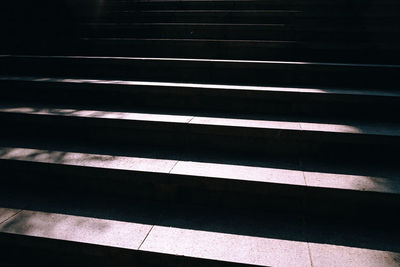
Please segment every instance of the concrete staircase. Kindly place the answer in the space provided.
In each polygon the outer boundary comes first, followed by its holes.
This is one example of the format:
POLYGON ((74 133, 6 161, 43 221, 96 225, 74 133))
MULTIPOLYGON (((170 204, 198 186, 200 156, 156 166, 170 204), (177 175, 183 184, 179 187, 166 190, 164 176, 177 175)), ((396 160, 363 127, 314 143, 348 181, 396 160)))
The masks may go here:
POLYGON ((2 16, 6 37, 0 48, 0 180, 0 266, 40 265, 119 266, 400 266, 400 242, 398 213, 400 206, 400 168, 397 154, 400 149, 400 115, 399 2, 392 0, 320 0, 255 1, 239 0, 173 0, 43 1, 16 1, 5 5, 2 16))

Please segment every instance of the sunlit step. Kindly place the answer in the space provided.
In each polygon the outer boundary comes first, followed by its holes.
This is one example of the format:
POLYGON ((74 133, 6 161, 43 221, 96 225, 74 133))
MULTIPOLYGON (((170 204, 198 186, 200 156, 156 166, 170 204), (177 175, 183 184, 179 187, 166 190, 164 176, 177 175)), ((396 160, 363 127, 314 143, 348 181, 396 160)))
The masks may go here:
MULTIPOLYGON (((141 87, 146 87, 149 91, 154 87, 164 88, 166 90, 175 88, 186 93, 191 89, 223 91, 241 92, 245 93, 254 92, 275 92, 296 93, 319 94, 349 95, 366 96, 389 97, 400 97, 400 92, 392 90, 378 89, 368 89, 364 90, 360 89, 344 88, 316 88, 294 87, 264 86, 231 85, 225 84, 190 83, 176 82, 137 81, 129 80, 113 80, 91 79, 63 78, 16 76, 0 76, 0 81, 4 82, 5 86, 12 86, 5 83, 7 82, 14 83, 32 82, 43 86, 47 84, 60 84, 60 86, 64 84, 70 84, 72 85, 79 84, 83 86, 98 85, 125 86, 129 88, 133 91, 141 87)), ((61 90, 62 87, 54 87, 54 90, 61 90)), ((114 86, 113 89, 110 89, 110 94, 114 90, 114 86)))
POLYGON ((1 55, 0 60, 0 66, 4 66, 2 75, 15 76, 34 76, 97 79, 99 78, 113 80, 117 79, 147 81, 203 83, 247 85, 272 85, 290 87, 328 87, 390 89, 396 90, 400 68, 398 64, 354 64, 300 61, 273 61, 251 60, 231 60, 192 58, 117 57, 81 56, 23 56, 1 55), (54 69, 55 63, 58 67, 54 69))
POLYGON ((307 225, 301 217, 280 215, 271 213, 249 213, 236 211, 212 209, 202 209, 195 206, 180 206, 173 208, 163 205, 159 207, 144 203, 115 203, 109 199, 89 201, 92 206, 78 204, 77 200, 66 203, 59 198, 47 199, 55 203, 51 207, 35 199, 27 198, 25 207, 16 207, 12 209, 3 203, 0 208, 0 244, 4 253, 2 260, 8 259, 15 264, 30 260, 35 263, 39 256, 34 254, 38 248, 51 252, 41 261, 60 265, 92 263, 96 262, 98 266, 107 266, 117 264, 127 266, 135 265, 146 266, 160 265, 167 266, 222 266, 226 267, 241 266, 294 266, 313 266, 311 262, 323 266, 334 262, 344 266, 353 266, 354 260, 365 266, 395 266, 398 256, 396 245, 391 236, 396 235, 396 231, 371 227, 342 226, 333 222, 319 223, 307 218, 307 225), (377 242, 375 234, 364 235, 364 231, 381 233, 380 239, 384 246, 377 242), (15 257, 17 253, 24 253, 24 257, 15 257), (109 208, 108 212, 103 211, 105 206, 109 208), (42 203, 39 211, 37 203, 42 203), (103 204, 103 209, 98 207, 103 204))
MULTIPOLYGON (((308 187, 326 189, 395 194, 400 195, 400 180, 396 173, 390 172, 381 172, 381 175, 364 175, 346 174, 345 169, 338 168, 336 173, 332 171, 321 171, 322 166, 306 164, 302 167, 298 163, 267 161, 244 162, 240 166, 240 160, 236 160, 237 164, 228 163, 205 162, 200 162, 184 160, 184 155, 173 156, 175 159, 152 158, 150 152, 148 157, 138 156, 124 156, 38 149, 19 147, 0 147, 2 166, 6 172, 10 166, 20 166, 20 171, 25 170, 28 176, 22 178, 33 183, 29 175, 39 171, 39 180, 55 179, 57 174, 62 176, 67 167, 70 166, 69 177, 63 177, 70 180, 78 179, 76 183, 80 183, 79 178, 74 178, 73 174, 82 172, 81 179, 86 175, 89 183, 98 183, 96 189, 107 190, 107 183, 115 183, 109 190, 121 187, 119 193, 124 194, 134 191, 135 184, 147 183, 164 185, 176 189, 181 186, 191 188, 196 185, 195 190, 228 191, 258 195, 259 194, 267 194, 277 195, 272 189, 286 186, 286 194, 299 197, 303 197, 301 188, 308 187), (40 174, 40 169, 47 165, 49 174, 40 174), (96 178, 91 173, 98 173, 98 170, 103 170, 104 174, 96 178), (298 190, 298 196, 293 192, 298 190)), ((143 153, 137 150, 137 154, 143 153)), ((60 179, 60 183, 66 182, 60 179)))
POLYGON ((357 122, 337 123, 315 122, 309 121, 271 120, 266 117, 262 119, 243 119, 231 117, 206 117, 188 114, 184 115, 111 111, 39 106, 15 105, 4 105, 0 109, 0 121, 4 129, 0 134, 5 137, 20 137, 26 139, 37 139, 60 140, 67 142, 83 142, 87 140, 91 142, 100 142, 131 145, 139 144, 166 147, 175 147, 179 149, 208 150, 230 152, 242 152, 255 154, 308 155, 318 155, 329 158, 337 153, 344 157, 378 157, 372 152, 386 149, 386 157, 400 146, 400 128, 398 123, 369 123, 357 122))
POLYGON ((306 132, 308 131, 326 133, 355 134, 364 135, 387 136, 400 137, 400 126, 396 123, 378 123, 356 122, 341 124, 328 123, 318 122, 318 123, 303 121, 287 121, 281 120, 277 121, 269 120, 257 120, 229 118, 207 117, 184 115, 176 115, 128 112, 121 112, 102 110, 90 110, 69 108, 57 108, 41 106, 31 106, 20 104, 4 104, 0 107, 0 111, 4 119, 8 115, 16 114, 27 115, 36 115, 45 119, 47 117, 78 117, 90 119, 102 119, 103 122, 115 120, 138 122, 157 122, 178 124, 231 127, 233 132, 235 128, 247 128, 251 129, 276 130, 301 131, 306 132))

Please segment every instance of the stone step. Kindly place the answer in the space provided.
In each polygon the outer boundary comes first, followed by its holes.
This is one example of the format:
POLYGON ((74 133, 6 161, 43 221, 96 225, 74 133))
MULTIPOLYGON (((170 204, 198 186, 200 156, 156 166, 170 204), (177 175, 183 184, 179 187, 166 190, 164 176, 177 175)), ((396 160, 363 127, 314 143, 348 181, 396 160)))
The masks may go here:
POLYGON ((277 40, 300 41, 335 41, 364 42, 383 43, 387 42, 400 41, 399 34, 400 28, 390 29, 386 28, 382 29, 369 29, 364 26, 357 27, 343 26, 318 27, 313 26, 278 24, 231 24, 221 23, 217 24, 209 23, 111 23, 91 23, 89 24, 82 24, 80 34, 84 37, 122 38, 167 39, 204 39, 227 40, 277 40))
POLYGON ((261 60, 288 61, 355 63, 396 64, 400 61, 398 51, 399 47, 398 42, 377 41, 357 42, 337 41, 333 42, 325 41, 291 41, 269 40, 243 40, 199 39, 123 38, 92 38, 60 39, 47 37, 40 39, 19 40, 16 44, 12 41, 1 48, 2 54, 16 54, 55 55, 74 55, 120 57, 131 57, 192 58, 194 50, 196 58, 211 59, 261 60), (21 42, 30 42, 30 47, 21 46, 21 42))
POLYGON ((350 27, 353 25, 367 25, 371 27, 377 27, 384 24, 388 28, 395 28, 398 17, 398 13, 390 12, 386 12, 368 15, 366 14, 358 14, 353 11, 342 10, 335 12, 329 9, 316 11, 310 10, 289 9, 247 10, 151 10, 128 10, 124 9, 118 10, 109 9, 103 11, 99 14, 86 13, 78 15, 79 21, 104 22, 153 22, 208 23, 252 23, 256 24, 261 23, 290 23, 298 25, 306 24, 307 25, 315 25, 319 23, 330 23, 330 25, 347 25, 350 27))
POLYGON ((247 60, 226 60, 182 58, 105 57, 87 56, 13 56, 5 55, 0 57, 1 75, 14 76, 30 76, 96 79, 100 77, 104 79, 120 79, 146 81, 177 82, 247 85, 255 85, 295 87, 316 87, 320 86, 327 87, 389 89, 396 90, 400 71, 400 65, 327 63, 315 62, 298 62, 247 60))
POLYGON ((162 147, 170 147, 198 151, 207 151, 241 153, 260 155, 290 155, 317 156, 323 158, 333 158, 339 155, 344 158, 369 158, 393 161, 391 153, 395 153, 400 146, 400 128, 398 123, 366 122, 335 122, 302 120, 290 119, 272 120, 267 117, 256 119, 245 119, 217 117, 205 117, 187 114, 183 115, 177 115, 129 112, 119 112, 103 110, 91 110, 79 108, 63 108, 40 106, 30 106, 25 104, 2 105, 0 112, 0 119, 3 129, 0 136, 11 137, 19 137, 27 140, 35 138, 67 142, 101 142, 105 143, 130 146, 139 145, 156 145, 162 147), (385 155, 379 154, 381 150, 385 150, 385 155))
POLYGON ((274 9, 298 9, 320 11, 326 11, 329 9, 336 11, 340 10, 345 11, 350 11, 356 14, 376 14, 383 11, 393 11, 394 8, 399 8, 399 3, 396 1, 390 0, 388 1, 316 1, 242 1, 156 1, 112 2, 105 3, 105 5, 97 5, 97 6, 105 9, 110 8, 131 9, 142 10, 150 9, 177 10, 183 9, 212 10, 251 10, 274 9))
MULTIPOLYGON (((257 59, 274 60, 355 62, 394 63, 399 63, 397 34, 389 34, 384 38, 383 28, 386 32, 388 27, 384 26, 387 22, 380 24, 365 20, 356 14, 352 14, 352 22, 345 24, 339 22, 340 28, 370 29, 372 34, 364 35, 339 33, 330 35, 309 33, 304 35, 298 34, 286 36, 286 34, 276 36, 272 31, 255 40, 256 36, 250 31, 242 31, 242 34, 225 33, 226 37, 221 41, 222 30, 207 31, 202 33, 196 30, 197 37, 189 38, 192 30, 181 32, 173 32, 158 30, 154 32, 163 34, 168 37, 155 37, 126 39, 122 38, 88 39, 80 40, 78 35, 79 29, 79 15, 75 13, 75 9, 80 9, 75 4, 57 5, 43 2, 32 5, 32 11, 23 13, 17 10, 5 11, 6 15, 4 22, 6 32, 17 33, 11 38, 6 38, 1 44, 0 53, 11 54, 17 53, 56 54, 83 54, 113 56, 181 57, 192 57, 194 49, 200 57, 206 58, 235 59, 257 59), (322 40, 319 42, 304 42, 310 38, 322 40), (43 15, 45 9, 51 9, 55 11, 43 15), (348 38, 360 40, 355 43, 349 43, 348 38), (373 31, 372 27, 376 27, 382 31, 373 31), (254 40, 241 41, 242 38, 254 40), (172 37, 181 38, 185 39, 176 40, 172 37), (20 16, 14 16, 9 14, 20 14, 20 16), (45 21, 52 21, 51 25, 45 21), (42 20, 36 19, 42 16, 42 20), (333 38, 336 42, 330 42, 333 38)), ((382 13, 393 21, 389 23, 391 29, 396 30, 396 20, 388 13, 400 14, 395 7, 389 7, 382 13)), ((102 7, 93 8, 92 3, 93 17, 96 23, 96 18, 101 18, 102 7)), ((378 10, 368 1, 367 10, 378 10)), ((342 12, 333 10, 328 8, 325 12, 342 14, 342 12)), ((111 36, 118 37, 117 33, 108 32, 111 36)), ((355 10, 363 10, 357 4, 355 10)), ((332 28, 336 23, 329 20, 332 28)), ((127 35, 127 31, 121 30, 119 32, 127 35)), ((146 31, 137 31, 143 36, 146 31)), ((97 32, 105 36, 106 32, 97 32)))
POLYGON ((99 17, 91 14, 83 14, 79 17, 81 21, 104 22, 171 22, 212 23, 280 23, 290 21, 295 16, 294 14, 302 11, 290 10, 129 10, 104 10, 99 17))
POLYGON ((2 195, 0 214, 0 247, 3 253, 1 262, 10 263, 10 266, 32 264, 67 266, 82 266, 86 265, 107 266, 113 265, 128 266, 292 266, 294 262, 296 266, 324 266, 335 264, 342 266, 354 266, 355 262, 361 266, 395 266, 398 256, 398 228, 388 225, 345 222, 338 220, 322 221, 311 217, 232 209, 205 208, 191 205, 170 206, 163 203, 115 201, 111 198, 90 198, 79 196, 53 195, 40 198, 31 195, 14 192, 2 195), (4 195, 9 196, 4 202, 4 195))
POLYGON ((196 56, 201 58, 216 59, 239 59, 262 60, 301 61, 307 61, 361 63, 369 63, 392 64, 399 62, 398 51, 399 46, 397 42, 387 42, 383 40, 375 42, 357 42, 353 43, 345 41, 341 42, 317 41, 300 41, 292 40, 288 41, 272 40, 245 40, 195 39, 137 38, 87 38, 82 39, 78 47, 74 52, 88 55, 115 56, 158 57, 169 57, 188 58, 193 57, 193 51, 196 51, 196 56))
POLYGON ((358 42, 298 41, 260 40, 232 40, 210 39, 193 39, 127 38, 82 38, 68 41, 53 39, 44 39, 36 42, 32 40, 30 47, 10 46, 4 50, 2 54, 22 54, 26 53, 40 55, 82 55, 91 56, 124 57, 189 58, 194 56, 193 51, 196 51, 196 57, 206 59, 263 60, 286 61, 357 63, 398 64, 399 60, 398 51, 399 46, 397 42, 358 42))
POLYGON ((27 77, 0 76, 0 85, 3 89, 1 95, 3 104, 7 102, 55 105, 54 104, 80 105, 88 107, 138 109, 151 109, 180 112, 206 112, 256 116, 262 114, 268 115, 299 116, 313 116, 342 118, 346 119, 355 118, 382 121, 397 121, 400 105, 400 93, 393 90, 384 90, 337 88, 312 88, 265 86, 250 86, 169 82, 134 81, 120 80, 100 80, 65 78, 27 77))
POLYGON ((66 192, 91 195, 110 196, 116 199, 136 199, 161 201, 167 203, 195 203, 210 206, 276 210, 282 212, 338 215, 371 213, 371 208, 383 213, 400 207, 400 185, 398 177, 398 167, 381 169, 386 165, 378 164, 360 168, 353 164, 351 169, 347 169, 341 164, 324 165, 315 161, 307 161, 286 158, 282 161, 277 158, 245 159, 212 155, 205 156, 190 154, 172 154, 159 149, 155 151, 150 146, 143 149, 129 149, 129 153, 118 150, 109 150, 79 146, 68 150, 59 150, 49 149, 53 146, 48 141, 46 146, 31 144, 27 147, 13 145, 1 147, 0 165, 3 173, 2 182, 4 188, 11 188, 38 193, 43 192, 66 192))

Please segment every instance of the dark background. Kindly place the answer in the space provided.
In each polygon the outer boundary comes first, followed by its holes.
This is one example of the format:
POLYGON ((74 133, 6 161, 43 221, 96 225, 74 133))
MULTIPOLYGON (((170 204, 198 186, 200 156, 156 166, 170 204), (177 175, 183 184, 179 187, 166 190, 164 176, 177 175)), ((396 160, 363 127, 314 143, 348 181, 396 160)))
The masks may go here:
POLYGON ((77 46, 79 31, 78 21, 82 16, 90 17, 96 10, 96 5, 100 4, 101 0, 9 0, 7 1, 1 1, 0 7, 1 37, 0 51, 2 54, 9 53, 49 53, 56 51, 71 51, 77 46))

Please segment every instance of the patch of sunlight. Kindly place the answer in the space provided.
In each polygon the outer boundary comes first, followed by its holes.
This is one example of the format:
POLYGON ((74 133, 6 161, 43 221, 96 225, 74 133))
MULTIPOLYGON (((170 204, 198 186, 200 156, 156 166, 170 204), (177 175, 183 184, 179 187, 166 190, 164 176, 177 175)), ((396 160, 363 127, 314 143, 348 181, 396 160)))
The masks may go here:
POLYGON ((2 107, 0 112, 24 113, 31 114, 55 116, 67 116, 91 118, 116 119, 138 121, 167 122, 165 123, 186 123, 197 124, 218 125, 234 127, 246 127, 272 129, 297 130, 340 133, 363 134, 375 134, 391 136, 400 136, 400 129, 396 125, 388 124, 370 125, 354 124, 355 125, 345 124, 316 123, 285 121, 261 120, 208 117, 201 117, 185 115, 154 114, 148 113, 121 112, 105 111, 72 109, 50 108, 20 107, 2 107))
POLYGON ((399 92, 384 90, 360 90, 345 88, 346 89, 330 88, 316 88, 294 87, 270 86, 257 86, 239 85, 217 84, 206 84, 174 82, 164 82, 142 81, 116 80, 81 79, 71 78, 54 78, 42 77, 38 78, 25 76, 26 77, 4 76, 0 76, 0 80, 26 81, 64 83, 91 84, 104 84, 130 86, 150 86, 165 87, 188 88, 197 88, 221 90, 232 90, 255 91, 286 92, 305 93, 328 94, 334 94, 379 95, 399 97, 400 93, 399 92))
POLYGON ((211 259, 240 263, 251 264, 259 266, 288 266, 288 264, 296 262, 296 266, 311 266, 308 251, 307 242, 298 241, 265 237, 252 236, 240 234, 224 233, 213 231, 195 230, 183 228, 160 226, 155 225, 141 249, 147 251, 154 251, 169 254, 211 259))
POLYGON ((88 217, 76 216, 52 213, 25 210, 0 225, 0 232, 56 239, 113 246, 136 249, 138 248, 150 230, 152 226, 145 224, 126 222, 88 217))
POLYGON ((307 186, 318 187, 343 189, 361 191, 368 191, 388 193, 400 193, 400 181, 395 177, 364 176, 360 175, 353 175, 333 173, 314 172, 308 171, 304 171, 304 175, 306 182, 307 186))
POLYGON ((143 121, 164 122, 183 123, 187 123, 194 117, 190 116, 178 115, 154 114, 143 113, 121 112, 102 111, 90 110, 67 109, 51 108, 44 108, 22 107, 16 108, 0 108, 0 111, 3 112, 24 113, 42 115, 54 115, 71 116, 78 117, 97 118, 112 119, 135 120, 143 121))
POLYGON ((104 155, 72 152, 42 150, 36 149, 4 147, 0 149, 0 159, 11 160, 32 161, 44 163, 74 165, 88 167, 103 168, 154 172, 161 172, 165 173, 170 171, 176 163, 176 160, 171 160, 137 157, 131 157, 104 155))
POLYGON ((346 133, 355 133, 360 134, 364 132, 358 127, 352 125, 336 124, 314 123, 308 123, 302 122, 300 123, 302 130, 313 131, 331 132, 346 133))
POLYGON ((361 248, 354 247, 333 245, 329 244, 309 243, 311 256, 313 258, 313 262, 314 266, 338 266, 342 267, 353 266, 373 267, 380 266, 398 266, 400 262, 400 253, 395 252, 361 248))
POLYGON ((230 179, 246 181, 288 184, 305 185, 304 178, 302 171, 279 168, 275 168, 263 166, 249 166, 239 165, 202 162, 186 161, 179 161, 170 173, 174 174, 185 175, 225 179, 230 179))
POLYGON ((220 59, 210 59, 188 58, 161 58, 139 57, 122 57, 100 56, 54 56, 32 55, 13 55, 8 57, 21 58, 49 58, 72 59, 97 59, 132 60, 155 61, 177 61, 200 62, 205 62, 238 63, 244 63, 267 64, 276 64, 299 65, 315 65, 322 66, 361 67, 368 67, 391 68, 400 68, 400 65, 378 64, 369 64, 341 63, 319 62, 307 62, 285 61, 274 61, 252 60, 242 60, 220 59))

